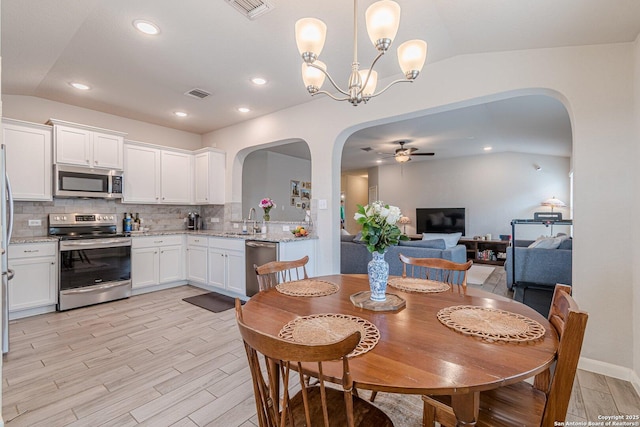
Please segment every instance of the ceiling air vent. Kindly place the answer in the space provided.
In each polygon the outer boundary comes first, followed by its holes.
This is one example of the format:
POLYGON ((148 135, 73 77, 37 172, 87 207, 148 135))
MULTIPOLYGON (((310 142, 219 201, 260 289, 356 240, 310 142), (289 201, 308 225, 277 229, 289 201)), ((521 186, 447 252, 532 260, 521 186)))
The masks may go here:
POLYGON ((195 88, 187 92, 185 92, 185 95, 200 99, 203 99, 208 97, 212 94, 201 89, 195 88))
POLYGON ((365 147, 360 149, 363 151, 368 152, 369 152, 373 150, 371 147, 365 147))
POLYGON ((249 19, 252 20, 272 10, 274 6, 269 2, 265 0, 225 0, 242 14, 249 19))

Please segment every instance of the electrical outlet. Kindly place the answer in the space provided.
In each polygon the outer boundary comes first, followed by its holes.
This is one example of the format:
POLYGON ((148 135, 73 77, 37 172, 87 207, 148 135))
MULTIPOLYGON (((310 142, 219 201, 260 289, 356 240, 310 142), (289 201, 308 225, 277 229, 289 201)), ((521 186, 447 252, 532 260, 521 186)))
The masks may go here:
POLYGON ((213 217, 210 219, 211 223, 218 223, 220 222, 220 218, 216 217, 213 217))
POLYGON ((234 223, 233 226, 234 229, 238 229, 239 228, 239 224, 238 223, 234 223))
POLYGON ((290 231, 290 227, 287 225, 283 225, 282 230, 286 232, 289 231, 290 231))
POLYGON ((28 225, 31 226, 41 226, 42 223, 41 220, 28 220, 28 225))
POLYGON ((183 221, 185 223, 187 223, 188 219, 189 218, 184 218, 183 221))
POLYGON ((328 208, 327 204, 327 200, 325 199, 319 199, 318 202, 318 209, 326 209, 328 208))

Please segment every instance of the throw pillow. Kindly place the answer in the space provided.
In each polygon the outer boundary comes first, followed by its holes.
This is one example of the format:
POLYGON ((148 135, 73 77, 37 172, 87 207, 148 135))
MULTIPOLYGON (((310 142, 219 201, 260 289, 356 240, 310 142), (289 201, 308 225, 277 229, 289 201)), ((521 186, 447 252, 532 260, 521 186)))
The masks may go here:
POLYGON ((549 249, 556 249, 561 245, 562 239, 555 237, 540 237, 535 241, 528 246, 528 248, 549 249))
POLYGON ((446 249, 452 248, 457 245, 462 235, 461 231, 456 233, 423 233, 423 236, 422 240, 428 240, 443 239, 445 242, 446 249))
POLYGON ((366 242, 362 241, 362 232, 358 232, 354 238, 353 237, 353 242, 356 243, 362 244, 366 244, 366 242))
POLYGON ((405 246, 414 247, 427 248, 444 250, 446 248, 445 239, 434 239, 432 240, 427 240, 405 241, 400 241, 398 246, 405 246))

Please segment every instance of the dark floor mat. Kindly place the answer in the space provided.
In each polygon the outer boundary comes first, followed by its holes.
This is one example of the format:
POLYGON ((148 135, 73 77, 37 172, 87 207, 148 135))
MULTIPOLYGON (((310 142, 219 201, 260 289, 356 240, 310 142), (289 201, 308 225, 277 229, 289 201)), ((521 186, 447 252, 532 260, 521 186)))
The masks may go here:
POLYGON ((183 301, 187 302, 213 312, 222 312, 234 308, 235 303, 235 299, 215 292, 211 292, 205 294, 184 298, 183 301))

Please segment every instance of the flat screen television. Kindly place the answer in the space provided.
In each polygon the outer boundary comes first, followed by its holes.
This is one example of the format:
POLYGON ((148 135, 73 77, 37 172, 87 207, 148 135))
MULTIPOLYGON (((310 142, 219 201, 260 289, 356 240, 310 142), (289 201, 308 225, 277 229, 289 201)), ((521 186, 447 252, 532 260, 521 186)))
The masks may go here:
POLYGON ((465 233, 465 208, 416 208, 416 230, 418 234, 425 233, 448 233, 461 232, 464 237, 465 233))

